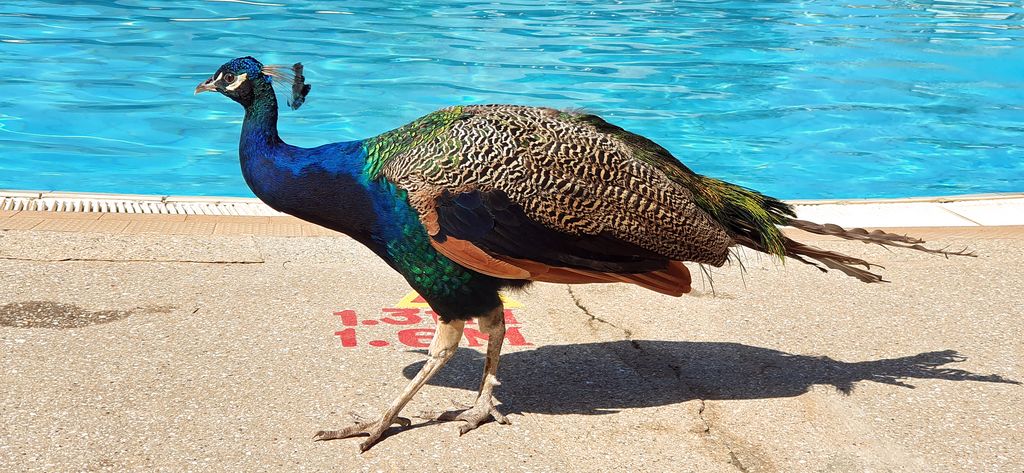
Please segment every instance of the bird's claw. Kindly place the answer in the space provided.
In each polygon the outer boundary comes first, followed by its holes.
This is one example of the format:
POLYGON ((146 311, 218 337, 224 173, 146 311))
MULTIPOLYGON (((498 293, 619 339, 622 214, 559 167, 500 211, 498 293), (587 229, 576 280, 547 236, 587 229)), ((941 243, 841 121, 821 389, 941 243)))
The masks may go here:
POLYGON ((411 425, 411 421, 403 417, 395 417, 388 422, 383 419, 377 421, 359 422, 340 430, 326 431, 320 431, 315 434, 313 438, 314 441, 323 441, 353 437, 363 435, 369 435, 368 439, 360 444, 360 448, 361 452, 365 452, 380 440, 381 436, 387 429, 396 424, 402 427, 407 427, 411 425))
POLYGON ((511 424, 507 417, 500 413, 494 406, 490 399, 478 399, 477 403, 472 407, 468 409, 451 411, 447 411, 436 417, 437 421, 460 421, 465 422, 459 429, 460 436, 478 427, 493 418, 499 424, 507 425, 511 424))

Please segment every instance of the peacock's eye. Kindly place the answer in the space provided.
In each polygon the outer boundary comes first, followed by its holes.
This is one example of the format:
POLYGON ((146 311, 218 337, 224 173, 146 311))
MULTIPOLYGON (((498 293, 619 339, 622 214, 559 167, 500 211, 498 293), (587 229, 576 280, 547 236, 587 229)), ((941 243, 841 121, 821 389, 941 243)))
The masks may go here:
POLYGON ((234 82, 236 78, 234 74, 228 73, 223 76, 223 80, 227 83, 232 83, 234 82))

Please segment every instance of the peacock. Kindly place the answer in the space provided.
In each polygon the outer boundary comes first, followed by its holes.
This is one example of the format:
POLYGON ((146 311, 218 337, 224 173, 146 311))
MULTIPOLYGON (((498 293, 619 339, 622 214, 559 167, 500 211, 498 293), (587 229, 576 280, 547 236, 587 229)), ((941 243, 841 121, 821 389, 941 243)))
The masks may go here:
POLYGON ((409 419, 397 416, 414 395, 456 352, 466 321, 475 318, 488 338, 482 381, 472 408, 442 413, 440 420, 461 421, 460 436, 488 421, 510 422, 493 404, 499 358, 505 332, 500 290, 524 287, 534 281, 569 284, 626 282, 675 297, 691 291, 691 276, 683 261, 721 267, 735 245, 845 273, 868 283, 883 281, 867 261, 799 243, 781 232, 779 226, 790 226, 814 233, 941 254, 970 254, 925 248, 918 239, 884 232, 817 224, 797 219, 790 205, 758 192, 693 172, 657 143, 582 111, 514 105, 473 105, 448 107, 426 115, 406 125, 371 138, 304 148, 286 144, 277 132, 278 106, 274 85, 291 91, 290 107, 299 108, 310 91, 301 66, 267 66, 251 56, 227 61, 194 92, 217 91, 245 107, 238 154, 243 177, 255 195, 274 209, 345 234, 364 245, 405 278, 440 317, 423 368, 375 421, 359 422, 342 429, 315 433, 315 441, 369 435, 360 447, 363 452, 373 446, 391 425, 409 426, 409 419))

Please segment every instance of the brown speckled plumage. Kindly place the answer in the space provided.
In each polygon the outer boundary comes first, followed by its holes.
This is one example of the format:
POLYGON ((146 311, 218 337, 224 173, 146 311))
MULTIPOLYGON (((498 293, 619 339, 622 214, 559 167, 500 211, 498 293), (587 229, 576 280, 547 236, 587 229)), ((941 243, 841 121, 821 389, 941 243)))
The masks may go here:
POLYGON ((414 206, 423 213, 427 212, 441 192, 502 191, 532 219, 550 228, 573 235, 593 235, 606 234, 660 254, 670 259, 721 265, 726 259, 733 241, 722 226, 698 206, 691 191, 670 179, 657 167, 637 158, 638 147, 581 119, 585 115, 546 108, 504 105, 461 106, 461 118, 449 124, 447 131, 397 154, 382 167, 382 175, 408 191, 414 206))

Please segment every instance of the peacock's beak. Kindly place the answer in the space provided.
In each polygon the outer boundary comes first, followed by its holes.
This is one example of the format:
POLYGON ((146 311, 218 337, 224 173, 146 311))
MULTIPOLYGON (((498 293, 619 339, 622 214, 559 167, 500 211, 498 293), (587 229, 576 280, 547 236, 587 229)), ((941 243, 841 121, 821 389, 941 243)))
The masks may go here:
POLYGON ((195 89, 194 95, 198 94, 202 92, 210 91, 214 91, 217 89, 214 85, 214 78, 212 77, 199 84, 195 89))

